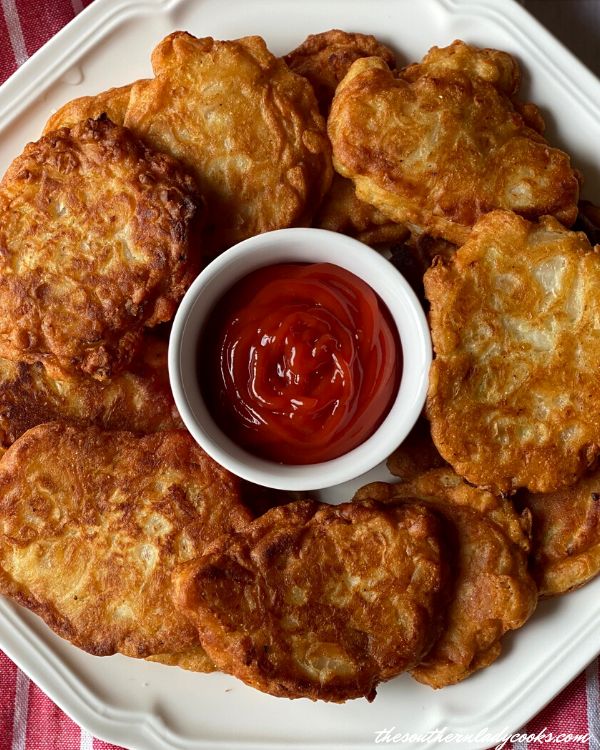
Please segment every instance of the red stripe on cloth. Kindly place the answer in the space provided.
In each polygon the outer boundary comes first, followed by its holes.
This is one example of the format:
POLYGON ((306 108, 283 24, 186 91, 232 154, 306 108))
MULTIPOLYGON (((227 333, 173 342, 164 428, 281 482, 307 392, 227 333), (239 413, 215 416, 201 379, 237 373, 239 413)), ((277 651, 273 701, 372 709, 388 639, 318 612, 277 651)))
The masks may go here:
POLYGON ((4 82, 16 69, 16 64, 8 31, 4 15, 0 10, 0 83, 4 82))
POLYGON ((55 0, 51 3, 40 0, 16 0, 16 5, 19 15, 24 39, 28 54, 31 55, 53 36, 75 16, 70 0, 55 0))
POLYGON ((4 654, 0 651, 0 750, 11 750, 13 730, 15 693, 16 683, 17 668, 11 660, 4 654))
POLYGON ((95 738, 93 744, 94 750, 125 750, 121 746, 117 746, 95 738))
POLYGON ((80 750, 81 733, 79 727, 68 717, 32 682, 30 686, 29 699, 29 717, 26 742, 26 750, 80 750))
MULTIPOLYGON (((581 673, 571 684, 531 721, 527 725, 527 735, 537 735, 544 730, 547 734, 551 733, 555 739, 558 735, 583 735, 588 734, 586 687, 585 673, 581 673)), ((549 742, 547 738, 528 745, 531 750, 542 748, 546 750, 588 750, 589 742, 565 741, 560 741, 556 739, 549 742)))

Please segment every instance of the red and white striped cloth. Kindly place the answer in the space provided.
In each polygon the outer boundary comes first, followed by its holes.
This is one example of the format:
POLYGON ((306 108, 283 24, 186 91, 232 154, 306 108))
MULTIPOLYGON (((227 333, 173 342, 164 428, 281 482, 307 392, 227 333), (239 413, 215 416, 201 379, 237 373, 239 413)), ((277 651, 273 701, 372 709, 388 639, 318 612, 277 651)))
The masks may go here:
MULTIPOLYGON (((0 651, 0 750, 115 750, 116 746, 94 738, 70 719, 23 673, 0 651)), ((23 62, 93 0, 0 0, 0 84, 23 62)), ((534 737, 544 729, 556 736, 561 733, 582 734, 590 733, 589 743, 563 742, 544 742, 543 747, 549 750, 600 750, 600 711, 599 664, 597 659, 580 675, 545 709, 520 732, 534 737)), ((524 740, 512 743, 513 750, 534 750, 542 745, 524 740)))

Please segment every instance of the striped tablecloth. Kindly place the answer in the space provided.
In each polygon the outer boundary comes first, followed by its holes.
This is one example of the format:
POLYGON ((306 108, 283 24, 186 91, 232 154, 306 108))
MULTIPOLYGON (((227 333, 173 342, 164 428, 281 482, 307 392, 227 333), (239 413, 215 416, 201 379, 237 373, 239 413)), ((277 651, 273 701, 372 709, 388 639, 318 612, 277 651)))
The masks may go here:
MULTIPOLYGON (((70 719, 22 672, 0 651, 0 750, 105 750, 116 746, 94 738, 70 719)), ((507 746, 519 750, 543 748, 550 750, 600 750, 600 717, 599 664, 597 659, 545 709, 521 730, 523 736, 507 746), (546 741, 551 732, 554 737, 561 734, 590 734, 588 743, 546 741)), ((90 4, 91 0, 0 0, 0 84, 36 50, 86 6, 90 4)), ((589 67, 600 73, 600 0, 522 0, 524 4, 578 53, 578 45, 582 45, 581 53, 589 67)))

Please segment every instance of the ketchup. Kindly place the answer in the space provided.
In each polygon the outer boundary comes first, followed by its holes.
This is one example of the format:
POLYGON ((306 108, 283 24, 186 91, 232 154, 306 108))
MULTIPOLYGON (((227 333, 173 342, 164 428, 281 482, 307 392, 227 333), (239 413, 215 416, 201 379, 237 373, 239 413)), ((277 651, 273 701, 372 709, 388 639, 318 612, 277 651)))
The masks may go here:
POLYGON ((311 464, 329 460, 347 453, 370 437, 389 412, 397 391, 401 369, 401 348, 388 311, 369 286, 349 271, 328 263, 316 264, 282 264, 259 269, 238 282, 214 310, 209 319, 202 357, 198 370, 206 400, 216 422, 239 445, 259 457, 285 464, 311 464))

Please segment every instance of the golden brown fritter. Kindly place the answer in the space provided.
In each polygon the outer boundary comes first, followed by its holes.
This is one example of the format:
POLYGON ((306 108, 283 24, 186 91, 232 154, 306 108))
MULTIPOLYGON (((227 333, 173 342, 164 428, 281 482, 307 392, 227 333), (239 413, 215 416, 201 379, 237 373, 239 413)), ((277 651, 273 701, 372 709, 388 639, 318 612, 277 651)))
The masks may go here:
POLYGON ((439 541, 441 530, 436 516, 419 506, 392 508, 346 504, 337 506, 302 501, 272 509, 241 532, 217 543, 203 557, 181 567, 175 576, 175 603, 198 627, 202 644, 219 669, 231 673, 253 687, 272 694, 291 698, 302 697, 340 702, 357 697, 374 698, 376 685, 415 665, 432 644, 440 628, 440 611, 446 597, 446 563, 439 541))
POLYGON ((217 671, 215 666, 202 647, 198 645, 177 653, 171 653, 157 654, 147 657, 148 661, 164 664, 170 666, 175 666, 189 671, 207 673, 217 671))
POLYGON ((0 461, 0 591, 39 615, 55 632, 91 654, 108 655, 117 652, 136 657, 179 652, 199 645, 196 629, 173 606, 171 599, 171 573, 178 564, 202 554, 209 543, 219 536, 243 528, 252 517, 239 500, 239 481, 209 458, 185 431, 162 432, 140 438, 128 432, 106 432, 94 427, 82 428, 55 422, 33 428, 11 446, 0 461))
POLYGON ((200 254, 193 232, 200 199, 193 180, 171 157, 150 151, 127 130, 104 119, 86 121, 70 129, 57 130, 26 146, 24 153, 12 162, 0 186, 0 357, 31 363, 41 360, 54 377, 83 371, 101 379, 120 371, 132 360, 144 328, 171 319, 178 303, 199 268, 200 254))
POLYGON ((84 425, 93 424, 108 430, 123 430, 144 433, 183 428, 183 424, 175 406, 169 383, 167 364, 167 342, 149 335, 144 337, 139 357, 127 370, 101 382, 88 376, 75 376, 67 380, 58 380, 51 377, 40 362, 30 365, 0 358, 0 446, 7 448, 27 430, 39 424, 57 420, 84 425))
POLYGON ((518 96, 521 80, 520 70, 516 60, 508 53, 494 49, 474 47, 456 39, 451 45, 442 48, 432 47, 428 52, 421 63, 412 64, 403 70, 403 77, 410 81, 415 81, 425 73, 439 78, 448 77, 454 74, 463 73, 471 79, 484 81, 492 85, 500 91, 511 98, 518 96))
POLYGON ((600 401, 597 378, 600 367, 600 260, 583 233, 570 232, 549 216, 534 224, 510 212, 496 211, 479 220, 469 241, 457 251, 451 263, 438 262, 425 274, 425 289, 431 305, 430 319, 435 356, 430 375, 427 411, 436 447, 458 474, 475 484, 508 493, 522 486, 534 492, 549 492, 576 482, 600 452, 600 401))
POLYGON ((421 416, 403 442, 387 460, 387 469, 403 482, 412 480, 430 469, 447 467, 447 464, 440 455, 433 442, 429 422, 421 416))
POLYGON ((370 35, 347 32, 337 29, 308 36, 302 43, 283 58, 291 70, 307 79, 312 86, 323 115, 327 116, 337 87, 357 59, 374 56, 382 58, 391 69, 396 68, 396 57, 394 51, 370 35))
POLYGON ((526 125, 541 134, 545 131, 545 123, 538 107, 533 103, 521 101, 518 97, 521 83, 521 73, 517 61, 509 54, 500 50, 473 47, 458 40, 447 47, 442 48, 434 47, 429 50, 422 63, 409 66, 402 72, 403 79, 414 82, 424 74, 445 78, 451 77, 455 74, 463 74, 472 79, 488 82, 511 99, 512 104, 522 117, 526 125))
POLYGON ((526 511, 520 516, 514 509, 511 502, 468 485, 449 469, 437 469, 420 475, 409 482, 397 485, 375 483, 360 490, 356 499, 373 499, 385 502, 414 502, 415 498, 430 505, 443 515, 454 530, 454 569, 456 576, 455 589, 442 635, 423 660, 411 673, 418 681, 437 688, 457 683, 496 660, 501 652, 501 639, 506 632, 521 627, 533 613, 537 602, 537 588, 527 569, 527 557, 531 519, 526 511))
MULTIPOLYGON (((283 58, 291 69, 306 78, 314 89, 322 115, 327 118, 336 87, 345 76, 353 62, 359 58, 376 55, 384 59, 391 69, 396 67, 395 53, 372 36, 335 30, 331 30, 315 35, 311 35, 298 47, 283 58)), ((374 207, 357 198, 352 181, 335 174, 332 184, 313 222, 313 226, 350 235, 367 244, 375 244, 401 241, 409 235, 405 226, 392 221, 374 207)))
POLYGON ((290 72, 285 63, 272 55, 260 37, 247 37, 234 41, 216 41, 211 38, 198 39, 184 32, 176 32, 162 40, 151 54, 155 80, 134 84, 124 124, 151 145, 182 160, 192 169, 208 204, 207 230, 214 253, 261 232, 297 225, 308 225, 332 179, 330 147, 311 87, 305 79, 290 72))
POLYGON ((313 221, 313 226, 319 228, 341 233, 351 236, 366 244, 374 245, 404 241, 409 235, 409 230, 405 225, 392 221, 377 209, 357 197, 352 181, 335 173, 331 187, 324 199, 313 221))
POLYGON ((531 219, 550 214, 569 226, 576 220, 579 177, 571 167, 568 155, 549 146, 539 131, 539 112, 514 106, 520 73, 514 60, 507 53, 479 49, 457 42, 444 49, 433 48, 419 65, 412 65, 395 75, 380 57, 358 59, 337 89, 328 122, 328 131, 333 147, 335 168, 339 173, 354 180, 358 197, 376 206, 390 218, 459 245, 465 242, 474 223, 484 214, 496 208, 510 209, 531 219))
POLYGON ((564 593, 579 587, 600 573, 600 470, 596 469, 592 474, 582 477, 575 485, 547 494, 524 493, 520 501, 531 512, 533 520, 533 534, 531 564, 533 574, 538 584, 541 596, 551 596, 564 593))
MULTIPOLYGON (((43 135, 63 127, 72 127, 81 122, 88 119, 96 119, 104 114, 114 123, 118 125, 124 125, 126 112, 133 83, 120 87, 112 88, 93 96, 84 96, 68 102, 49 118, 44 128, 43 135)), ((145 82, 137 81, 140 85, 145 82)))

